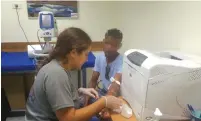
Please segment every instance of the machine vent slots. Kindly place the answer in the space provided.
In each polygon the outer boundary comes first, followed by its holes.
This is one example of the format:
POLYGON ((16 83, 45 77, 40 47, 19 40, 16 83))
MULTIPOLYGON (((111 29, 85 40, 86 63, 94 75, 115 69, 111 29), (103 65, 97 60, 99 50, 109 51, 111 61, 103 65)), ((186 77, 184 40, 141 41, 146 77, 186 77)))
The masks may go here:
POLYGON ((189 81, 191 81, 196 80, 201 78, 201 70, 194 70, 196 71, 189 72, 189 81))

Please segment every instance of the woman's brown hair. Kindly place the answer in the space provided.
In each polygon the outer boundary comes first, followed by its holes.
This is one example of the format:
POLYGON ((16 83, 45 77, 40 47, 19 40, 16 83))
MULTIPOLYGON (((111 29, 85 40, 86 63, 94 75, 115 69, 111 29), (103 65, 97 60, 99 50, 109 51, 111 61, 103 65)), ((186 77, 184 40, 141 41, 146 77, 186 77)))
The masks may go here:
POLYGON ((46 58, 40 66, 40 63, 37 70, 41 69, 41 68, 52 60, 55 59, 60 59, 58 60, 65 59, 66 59, 66 55, 68 54, 74 49, 76 50, 78 54, 81 54, 84 50, 88 49, 91 44, 91 39, 88 34, 81 29, 79 28, 71 27, 64 30, 64 31, 60 33, 57 39, 56 45, 55 46, 53 50, 50 54, 48 58, 46 58))

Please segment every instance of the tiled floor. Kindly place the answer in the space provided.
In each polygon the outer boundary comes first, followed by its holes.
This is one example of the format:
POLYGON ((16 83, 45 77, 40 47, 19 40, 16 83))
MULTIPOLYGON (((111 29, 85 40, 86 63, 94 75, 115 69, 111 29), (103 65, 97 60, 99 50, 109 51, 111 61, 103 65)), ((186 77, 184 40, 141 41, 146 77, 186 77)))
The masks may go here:
POLYGON ((25 120, 24 117, 25 116, 21 117, 11 117, 7 118, 7 120, 5 121, 24 121, 25 120))

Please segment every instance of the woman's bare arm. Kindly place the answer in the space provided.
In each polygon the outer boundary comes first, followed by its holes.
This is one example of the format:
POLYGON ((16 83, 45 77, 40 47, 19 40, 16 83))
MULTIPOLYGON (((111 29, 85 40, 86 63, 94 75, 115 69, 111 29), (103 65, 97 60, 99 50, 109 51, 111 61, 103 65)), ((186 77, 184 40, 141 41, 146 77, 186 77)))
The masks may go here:
POLYGON ((60 121, 87 121, 92 117, 98 113, 103 109, 104 109, 106 104, 105 105, 105 100, 103 97, 101 98, 97 101, 94 103, 90 105, 80 109, 76 109, 72 107, 61 109, 56 111, 56 115, 59 120, 60 121))

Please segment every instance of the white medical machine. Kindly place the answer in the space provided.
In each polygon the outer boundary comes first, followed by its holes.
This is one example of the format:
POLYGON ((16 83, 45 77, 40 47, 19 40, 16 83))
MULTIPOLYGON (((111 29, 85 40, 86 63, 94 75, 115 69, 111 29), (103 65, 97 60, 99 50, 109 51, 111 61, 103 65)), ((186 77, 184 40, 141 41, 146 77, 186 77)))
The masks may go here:
POLYGON ((38 18, 39 22, 39 26, 40 28, 38 32, 39 32, 38 36, 41 38, 44 38, 45 44, 28 45, 27 50, 28 48, 28 56, 31 58, 47 56, 49 55, 48 53, 53 49, 53 45, 51 44, 50 43, 50 42, 53 37, 57 37, 58 36, 58 32, 56 20, 53 13, 48 11, 43 11, 39 12, 38 18))
POLYGON ((129 103, 138 121, 148 121, 153 119, 155 109, 158 108, 163 114, 160 120, 184 120, 189 119, 190 113, 187 107, 187 103, 198 109, 201 109, 201 60, 199 57, 186 55, 179 55, 179 53, 171 52, 152 53, 148 51, 142 50, 131 49, 126 51, 124 55, 123 66, 122 80, 121 89, 121 94, 124 99, 129 103))

